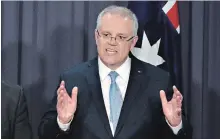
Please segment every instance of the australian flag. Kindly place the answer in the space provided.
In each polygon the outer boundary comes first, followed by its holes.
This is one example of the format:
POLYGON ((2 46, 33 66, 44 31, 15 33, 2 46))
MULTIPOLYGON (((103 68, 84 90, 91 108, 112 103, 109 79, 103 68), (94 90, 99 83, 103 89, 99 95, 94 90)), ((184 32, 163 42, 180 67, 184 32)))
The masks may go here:
POLYGON ((138 19, 139 26, 138 33, 139 39, 135 47, 132 51, 132 55, 145 62, 150 63, 159 67, 169 72, 172 79, 172 83, 176 85, 180 91, 181 89, 181 51, 180 28, 177 2, 175 1, 130 1, 128 4, 128 8, 135 13, 138 19))

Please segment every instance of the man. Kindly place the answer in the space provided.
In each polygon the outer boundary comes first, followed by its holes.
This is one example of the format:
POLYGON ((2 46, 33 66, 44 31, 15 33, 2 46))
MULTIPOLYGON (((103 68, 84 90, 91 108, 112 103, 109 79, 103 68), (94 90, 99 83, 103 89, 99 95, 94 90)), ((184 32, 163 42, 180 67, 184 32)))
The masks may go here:
POLYGON ((169 86, 169 74, 158 68, 133 58, 128 57, 129 52, 135 45, 138 39, 137 34, 138 24, 136 16, 127 8, 115 6, 111 6, 104 9, 99 15, 97 21, 97 26, 95 32, 95 36, 98 53, 98 57, 90 61, 68 70, 61 75, 60 84, 57 89, 56 94, 53 100, 51 109, 44 115, 39 127, 39 135, 40 139, 50 139, 54 138, 67 139, 154 139, 170 139, 181 138, 189 139, 191 136, 191 131, 183 115, 181 109, 183 97, 177 88, 169 86), (166 90, 166 96, 164 91, 162 90, 166 90))
POLYGON ((21 87, 17 86, 13 86, 3 81, 2 80, 1 87, 1 99, 2 103, 1 112, 1 138, 4 139, 31 139, 31 130, 28 118, 28 113, 27 109, 26 102, 24 95, 21 89, 21 87))

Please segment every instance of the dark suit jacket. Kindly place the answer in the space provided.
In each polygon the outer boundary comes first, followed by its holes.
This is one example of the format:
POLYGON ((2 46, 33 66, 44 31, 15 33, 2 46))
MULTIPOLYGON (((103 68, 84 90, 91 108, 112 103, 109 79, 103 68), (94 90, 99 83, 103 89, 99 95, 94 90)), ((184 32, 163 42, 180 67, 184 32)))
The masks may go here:
MULTIPOLYGON (((39 135, 40 139, 51 139, 55 138, 66 139, 113 139, 111 138, 120 139, 177 139, 175 138, 188 139, 191 137, 191 129, 183 117, 183 128, 179 131, 178 136, 174 135, 172 131, 166 122, 163 114, 159 92, 162 89, 167 90, 169 86, 169 77, 168 73, 158 68, 140 61, 136 58, 132 58, 131 69, 128 86, 116 132, 114 138, 112 135, 109 123, 104 104, 98 70, 97 58, 79 65, 64 72, 60 79, 65 81, 67 90, 70 95, 72 89, 75 85, 79 88, 77 109, 69 130, 66 132, 61 131, 57 123, 57 113, 56 108, 57 96, 54 97, 51 108, 43 117, 39 127, 39 135)), ((172 95, 172 91, 168 91, 166 96, 170 99, 172 95)))
POLYGON ((2 81, 1 86, 1 99, 2 103, 1 104, 1 128, 2 128, 1 132, 2 134, 1 135, 2 139, 31 139, 31 130, 28 118, 28 113, 25 98, 23 93, 20 87, 18 86, 13 86, 6 83, 2 81))

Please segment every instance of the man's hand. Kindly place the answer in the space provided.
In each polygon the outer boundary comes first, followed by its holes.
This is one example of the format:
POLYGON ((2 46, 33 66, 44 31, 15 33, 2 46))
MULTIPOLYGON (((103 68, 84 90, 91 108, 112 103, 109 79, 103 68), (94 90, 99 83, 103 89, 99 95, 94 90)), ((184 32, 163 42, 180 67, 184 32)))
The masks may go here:
POLYGON ((67 92, 65 87, 65 83, 66 82, 62 81, 59 88, 58 87, 57 94, 57 104, 56 108, 57 106, 58 117, 61 123, 63 124, 67 124, 74 116, 74 114, 76 110, 77 102, 77 98, 78 88, 76 87, 75 86, 72 90, 72 96, 70 97, 67 92))
POLYGON ((164 91, 162 89, 160 92, 160 96, 162 104, 163 112, 170 125, 174 127, 179 125, 182 119, 181 114, 182 116, 181 111, 183 97, 179 91, 175 86, 173 86, 173 90, 174 92, 171 100, 168 102, 164 91))

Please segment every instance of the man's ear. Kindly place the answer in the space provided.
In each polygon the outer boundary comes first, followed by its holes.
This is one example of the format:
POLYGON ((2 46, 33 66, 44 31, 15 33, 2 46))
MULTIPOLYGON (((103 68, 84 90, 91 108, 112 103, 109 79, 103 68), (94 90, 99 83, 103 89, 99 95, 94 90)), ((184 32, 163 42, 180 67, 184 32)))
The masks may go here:
POLYGON ((97 29, 94 30, 95 39, 97 39, 98 36, 97 29))
POLYGON ((98 33, 96 28, 94 31, 94 33, 96 44, 97 46, 98 40, 98 33))
POLYGON ((130 50, 132 50, 136 44, 138 40, 138 36, 136 36, 132 39, 131 46, 130 50))

